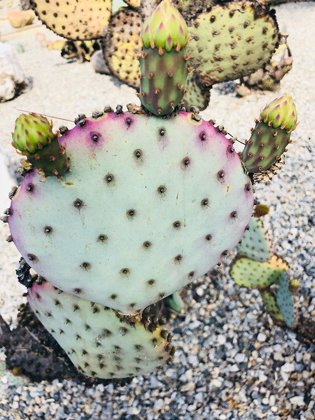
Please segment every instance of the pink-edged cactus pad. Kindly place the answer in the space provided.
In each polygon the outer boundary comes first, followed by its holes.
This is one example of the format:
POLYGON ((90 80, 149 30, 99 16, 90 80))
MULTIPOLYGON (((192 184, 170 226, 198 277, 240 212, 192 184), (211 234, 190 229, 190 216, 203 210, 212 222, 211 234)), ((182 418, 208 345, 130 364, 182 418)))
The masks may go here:
POLYGON ((234 150, 232 142, 211 123, 203 120, 197 115, 181 111, 167 119, 118 111, 106 113, 96 119, 83 119, 58 140, 65 146, 70 160, 70 170, 58 182, 56 177, 48 177, 44 183, 36 169, 27 175, 11 203, 9 224, 13 241, 29 265, 49 282, 62 290, 127 313, 141 309, 171 294, 205 273, 219 262, 241 239, 250 219, 253 206, 253 195, 250 181, 245 173, 238 154, 234 150))

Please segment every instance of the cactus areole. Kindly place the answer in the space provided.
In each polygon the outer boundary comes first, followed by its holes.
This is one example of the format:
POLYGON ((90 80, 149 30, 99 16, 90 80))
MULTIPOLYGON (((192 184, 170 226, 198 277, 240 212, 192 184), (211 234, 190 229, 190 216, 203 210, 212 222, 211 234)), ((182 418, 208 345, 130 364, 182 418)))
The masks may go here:
POLYGON ((186 63, 189 57, 185 54, 185 47, 188 41, 188 28, 182 16, 168 0, 163 0, 152 15, 144 24, 142 35, 142 40, 144 45, 140 60, 140 69, 141 73, 140 86, 140 99, 142 104, 147 110, 156 115, 163 115, 170 114, 183 98, 186 81, 188 72, 186 63))

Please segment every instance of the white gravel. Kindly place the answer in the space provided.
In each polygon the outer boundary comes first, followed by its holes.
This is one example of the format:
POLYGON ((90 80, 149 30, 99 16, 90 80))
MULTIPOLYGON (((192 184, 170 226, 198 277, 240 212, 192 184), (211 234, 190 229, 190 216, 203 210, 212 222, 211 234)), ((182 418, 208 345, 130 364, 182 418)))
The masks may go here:
MULTIPOLYGON (((178 348, 173 364, 151 375, 135 378, 130 385, 99 385, 91 387, 69 381, 14 386, 0 381, 0 419, 149 419, 190 419, 249 420, 264 419, 315 420, 315 348, 298 342, 294 334, 272 325, 264 311, 259 292, 237 288, 228 277, 228 257, 227 264, 206 282, 200 279, 195 284, 196 289, 188 292, 186 318, 173 318, 174 341, 178 348)), ((289 41, 294 57, 293 70, 284 78, 277 96, 287 93, 292 95, 297 105, 300 123, 294 135, 295 143, 290 146, 285 166, 270 186, 257 185, 256 192, 259 200, 272 206, 266 223, 278 253, 290 263, 290 273, 300 279, 302 287, 299 297, 299 306, 315 318, 315 243, 315 175, 314 171, 315 91, 314 41, 315 37, 315 2, 282 5, 276 8, 280 27, 290 34, 289 41)), ((14 46, 19 42, 24 44, 26 52, 17 56, 27 76, 33 78, 33 89, 13 101, 0 105, 0 143, 2 148, 12 159, 16 158, 10 146, 10 132, 19 113, 18 108, 54 115, 72 120, 78 113, 89 113, 108 104, 135 102, 134 90, 113 82, 110 77, 95 74, 88 64, 68 64, 60 57, 58 52, 41 49, 32 37, 9 42, 14 46)), ((215 119, 232 133, 242 139, 247 138, 254 119, 266 103, 275 97, 275 93, 257 92, 246 98, 236 98, 234 93, 222 94, 231 84, 214 88, 209 108, 203 112, 204 117, 215 119)), ((7 320, 16 318, 16 308, 22 300, 23 287, 18 284, 14 274, 19 256, 13 245, 2 241, 8 234, 7 227, 0 225, 0 301, 1 313, 7 320)), ((53 34, 46 32, 48 37, 54 38, 53 34)))

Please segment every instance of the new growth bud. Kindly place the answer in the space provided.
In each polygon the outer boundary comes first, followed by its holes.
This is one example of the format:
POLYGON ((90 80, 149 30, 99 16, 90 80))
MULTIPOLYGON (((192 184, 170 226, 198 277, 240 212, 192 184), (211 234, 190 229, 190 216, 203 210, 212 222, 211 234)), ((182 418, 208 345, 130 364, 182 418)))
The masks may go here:
POLYGON ((27 155, 36 153, 37 151, 41 149, 48 144, 54 139, 55 135, 52 130, 52 124, 49 123, 48 119, 38 114, 34 113, 27 114, 21 114, 17 119, 15 123, 15 127, 14 131, 12 135, 12 144, 14 148, 27 155))
POLYGON ((174 48, 178 51, 187 44, 188 38, 188 29, 185 20, 175 7, 167 0, 163 0, 152 15, 145 22, 142 32, 142 37, 143 43, 146 48, 162 48, 169 52, 174 48))
POLYGON ((291 96, 289 95, 285 95, 275 100, 265 107, 261 114, 261 120, 276 129, 279 128, 292 132, 296 128, 297 124, 297 113, 295 105, 291 96))

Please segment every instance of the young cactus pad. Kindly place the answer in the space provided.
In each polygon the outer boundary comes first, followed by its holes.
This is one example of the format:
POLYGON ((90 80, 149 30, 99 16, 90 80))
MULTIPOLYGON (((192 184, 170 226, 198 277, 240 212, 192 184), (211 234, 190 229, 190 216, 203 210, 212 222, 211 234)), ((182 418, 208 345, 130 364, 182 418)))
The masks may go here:
POLYGON ((140 60, 140 69, 141 73, 140 86, 140 99, 143 106, 149 111, 156 115, 165 115, 171 113, 183 98, 188 71, 187 64, 188 57, 185 52, 188 39, 188 29, 186 23, 183 18, 174 6, 167 0, 163 0, 152 15, 145 21, 141 36, 144 45, 140 60))
POLYGON ((111 16, 112 0, 90 0, 86 1, 70 0, 66 1, 46 0, 31 0, 32 5, 38 17, 46 26, 57 34, 66 38, 74 40, 87 40, 103 37, 111 16))
POLYGON ((244 287, 261 289, 280 283, 282 272, 288 268, 286 264, 282 260, 275 256, 268 262, 260 262, 251 260, 247 258, 238 258, 233 264, 230 271, 230 275, 237 285, 244 287))
POLYGON ((22 164, 28 168, 33 166, 38 169, 45 176, 50 176, 54 175, 58 177, 62 176, 69 169, 68 156, 67 158, 65 147, 59 143, 57 134, 53 134, 52 125, 44 116, 33 113, 27 114, 23 114, 18 117, 15 123, 15 128, 12 134, 12 145, 21 154, 29 159, 22 164))
POLYGON ((252 217, 249 223, 249 230, 246 231, 242 239, 242 243, 237 246, 237 251, 240 256, 244 256, 250 259, 261 262, 266 262, 270 260, 272 256, 272 246, 267 232, 264 230, 262 220, 256 217, 252 217))
POLYGON ((115 311, 101 305, 94 304, 89 301, 61 291, 55 288, 46 281, 41 284, 35 283, 28 291, 28 300, 31 307, 47 330, 51 333, 68 355, 75 366, 87 376, 102 378, 121 378, 148 373, 165 364, 173 352, 170 342, 172 337, 159 326, 147 330, 140 321, 130 323, 122 321, 115 311))
POLYGON ((265 108, 261 114, 260 118, 252 132, 251 137, 247 143, 242 153, 242 159, 247 170, 251 173, 266 171, 272 167, 281 157, 290 141, 291 132, 297 127, 297 114, 295 106, 292 99, 288 94, 284 96, 271 102, 265 108))
POLYGON ((252 213, 253 197, 250 181, 231 142, 209 122, 203 121, 199 115, 182 111, 166 119, 140 114, 124 112, 118 107, 116 112, 105 113, 101 118, 83 120, 59 139, 66 145, 71 161, 71 172, 67 172, 59 181, 49 176, 44 184, 36 170, 27 175, 11 203, 9 224, 13 241, 29 265, 40 275, 55 286, 67 292, 77 294, 82 298, 97 302, 126 313, 141 309, 171 294, 211 269, 236 245, 243 235, 252 213))

